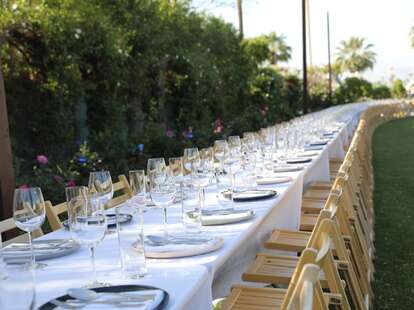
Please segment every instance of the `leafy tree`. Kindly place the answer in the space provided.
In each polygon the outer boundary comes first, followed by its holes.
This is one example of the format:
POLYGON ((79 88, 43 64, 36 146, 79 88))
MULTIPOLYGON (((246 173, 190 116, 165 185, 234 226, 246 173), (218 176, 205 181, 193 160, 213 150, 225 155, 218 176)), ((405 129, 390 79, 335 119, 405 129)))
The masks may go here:
POLYGON ((407 96, 407 91, 405 87, 404 82, 400 79, 395 79, 392 86, 392 93, 393 97, 398 98, 403 98, 407 96))
POLYGON ((356 102, 360 100, 372 96, 372 84, 364 79, 355 77, 351 77, 344 80, 342 84, 337 89, 335 95, 337 100, 339 104, 347 103, 356 102))
POLYGON ((375 64, 376 60, 376 53, 372 50, 373 46, 372 44, 365 44, 365 39, 358 37, 352 37, 347 41, 341 41, 339 49, 338 47, 336 62, 339 65, 343 71, 347 71, 351 73, 360 73, 373 68, 375 64))
POLYGON ((391 90, 387 85, 379 83, 375 83, 374 85, 373 83, 372 95, 371 95, 373 99, 384 99, 392 97, 391 90))
POLYGON ((286 44, 286 37, 283 35, 278 36, 275 32, 271 32, 267 37, 269 41, 269 58, 270 64, 275 65, 279 62, 286 62, 291 59, 292 48, 286 44))

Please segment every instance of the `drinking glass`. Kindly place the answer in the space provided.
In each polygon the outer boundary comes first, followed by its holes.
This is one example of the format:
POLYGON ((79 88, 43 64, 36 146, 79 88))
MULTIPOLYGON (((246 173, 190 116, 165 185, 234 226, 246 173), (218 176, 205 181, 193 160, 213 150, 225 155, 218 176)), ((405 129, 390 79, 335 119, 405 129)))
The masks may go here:
POLYGON ((229 151, 229 149, 228 144, 226 140, 216 140, 214 143, 214 148, 213 146, 214 152, 214 156, 216 160, 220 163, 220 169, 222 173, 224 169, 224 160, 229 151))
POLYGON ((13 208, 13 218, 15 223, 18 228, 28 233, 29 239, 29 243, 31 254, 31 267, 40 268, 47 266, 46 264, 36 264, 35 259, 32 241, 32 232, 35 230, 40 228, 44 222, 45 218, 45 205, 43 196, 40 188, 37 187, 33 188, 29 188, 15 189, 14 193, 13 208))
POLYGON ((163 208, 164 214, 164 237, 168 242, 167 217, 167 208, 173 201, 175 197, 176 193, 176 188, 172 174, 166 166, 164 160, 157 159, 150 162, 148 162, 148 172, 150 184, 149 185, 149 190, 151 198, 155 205, 163 208))
POLYGON ((106 283, 97 282, 95 260, 95 248, 104 238, 107 228, 107 222, 103 205, 101 199, 96 195, 89 194, 87 188, 83 187, 73 187, 71 188, 66 188, 66 196, 68 208, 69 222, 70 231, 72 238, 82 245, 86 245, 90 251, 91 262, 93 277, 92 282, 85 287, 93 287, 106 286, 106 283))
POLYGON ((190 181, 192 185, 194 181, 194 173, 196 168, 199 163, 200 159, 198 148, 186 148, 185 150, 184 148, 183 161, 183 165, 185 174, 190 174, 190 181))
POLYGON ((6 265, 7 278, 0 279, 0 309, 5 310, 20 310, 24 309, 33 310, 35 302, 35 291, 34 270, 31 268, 21 268, 21 266, 15 265, 6 265))
POLYGON ((200 190, 193 188, 189 188, 186 197, 182 201, 182 219, 185 232, 190 234, 195 233, 201 233, 201 213, 202 212, 201 203, 200 190))
POLYGON ((241 141, 241 140, 239 136, 231 136, 228 138, 228 142, 229 148, 233 149, 237 149, 240 153, 242 148, 241 141))
POLYGON ((144 206, 145 206, 146 192, 146 181, 145 170, 133 170, 129 171, 129 182, 132 192, 133 197, 130 199, 130 203, 133 205, 134 209, 134 213, 136 213, 138 209, 139 209, 144 206))
POLYGON ((124 277, 134 279, 143 277, 147 274, 147 270, 145 254, 144 242, 143 219, 143 209, 139 208, 138 228, 134 225, 121 225, 118 221, 120 217, 119 215, 125 213, 131 213, 130 209, 132 205, 128 204, 123 205, 123 206, 116 208, 117 224, 118 241, 122 273, 124 277))
POLYGON ((104 208, 108 201, 112 199, 113 195, 113 186, 111 176, 109 171, 99 171, 97 172, 91 172, 89 176, 89 184, 88 186, 91 193, 96 193, 101 201, 104 208))

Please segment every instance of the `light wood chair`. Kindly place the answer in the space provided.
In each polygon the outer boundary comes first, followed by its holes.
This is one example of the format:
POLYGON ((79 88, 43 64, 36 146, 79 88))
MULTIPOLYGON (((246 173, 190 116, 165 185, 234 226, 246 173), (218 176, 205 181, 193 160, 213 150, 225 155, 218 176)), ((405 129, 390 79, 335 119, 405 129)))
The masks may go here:
MULTIPOLYGON (((113 184, 114 192, 114 196, 106 205, 106 209, 111 208, 116 206, 125 202, 132 197, 132 191, 125 175, 121 175, 117 177, 119 181, 113 184)), ((67 214, 67 203, 65 202, 59 204, 54 206, 52 204, 50 201, 46 201, 46 212, 47 218, 52 229, 55 230, 63 228, 61 217, 65 214, 67 214)))
MULTIPOLYGON (((17 227, 13 219, 14 218, 9 218, 0 222, 0 234, 16 229, 17 227)), ((17 236, 7 240, 2 239, 3 241, 3 246, 7 245, 11 243, 20 242, 27 242, 28 240, 28 233, 24 233, 17 236)), ((43 233, 42 229, 38 229, 34 231, 33 232, 33 238, 35 238, 43 235, 43 233)))

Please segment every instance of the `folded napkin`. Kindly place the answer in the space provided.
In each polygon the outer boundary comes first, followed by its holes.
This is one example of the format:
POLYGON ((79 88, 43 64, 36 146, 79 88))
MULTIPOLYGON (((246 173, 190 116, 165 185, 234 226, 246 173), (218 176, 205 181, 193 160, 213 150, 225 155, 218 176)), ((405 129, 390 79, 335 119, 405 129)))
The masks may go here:
POLYGON ((302 151, 304 152, 297 153, 296 156, 299 157, 311 157, 319 155, 321 153, 314 151, 302 151))
POLYGON ((289 176, 271 176, 269 177, 261 177, 257 179, 257 184, 259 185, 263 185, 280 184, 290 182, 294 179, 293 178, 289 176))

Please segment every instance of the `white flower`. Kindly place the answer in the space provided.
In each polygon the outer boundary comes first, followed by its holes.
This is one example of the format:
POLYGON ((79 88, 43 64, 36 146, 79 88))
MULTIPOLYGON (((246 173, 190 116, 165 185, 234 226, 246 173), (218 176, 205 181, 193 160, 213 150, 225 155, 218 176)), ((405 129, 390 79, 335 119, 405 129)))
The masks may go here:
POLYGON ((17 9, 18 8, 18 4, 16 3, 15 2, 12 6, 12 9, 13 11, 17 9))

